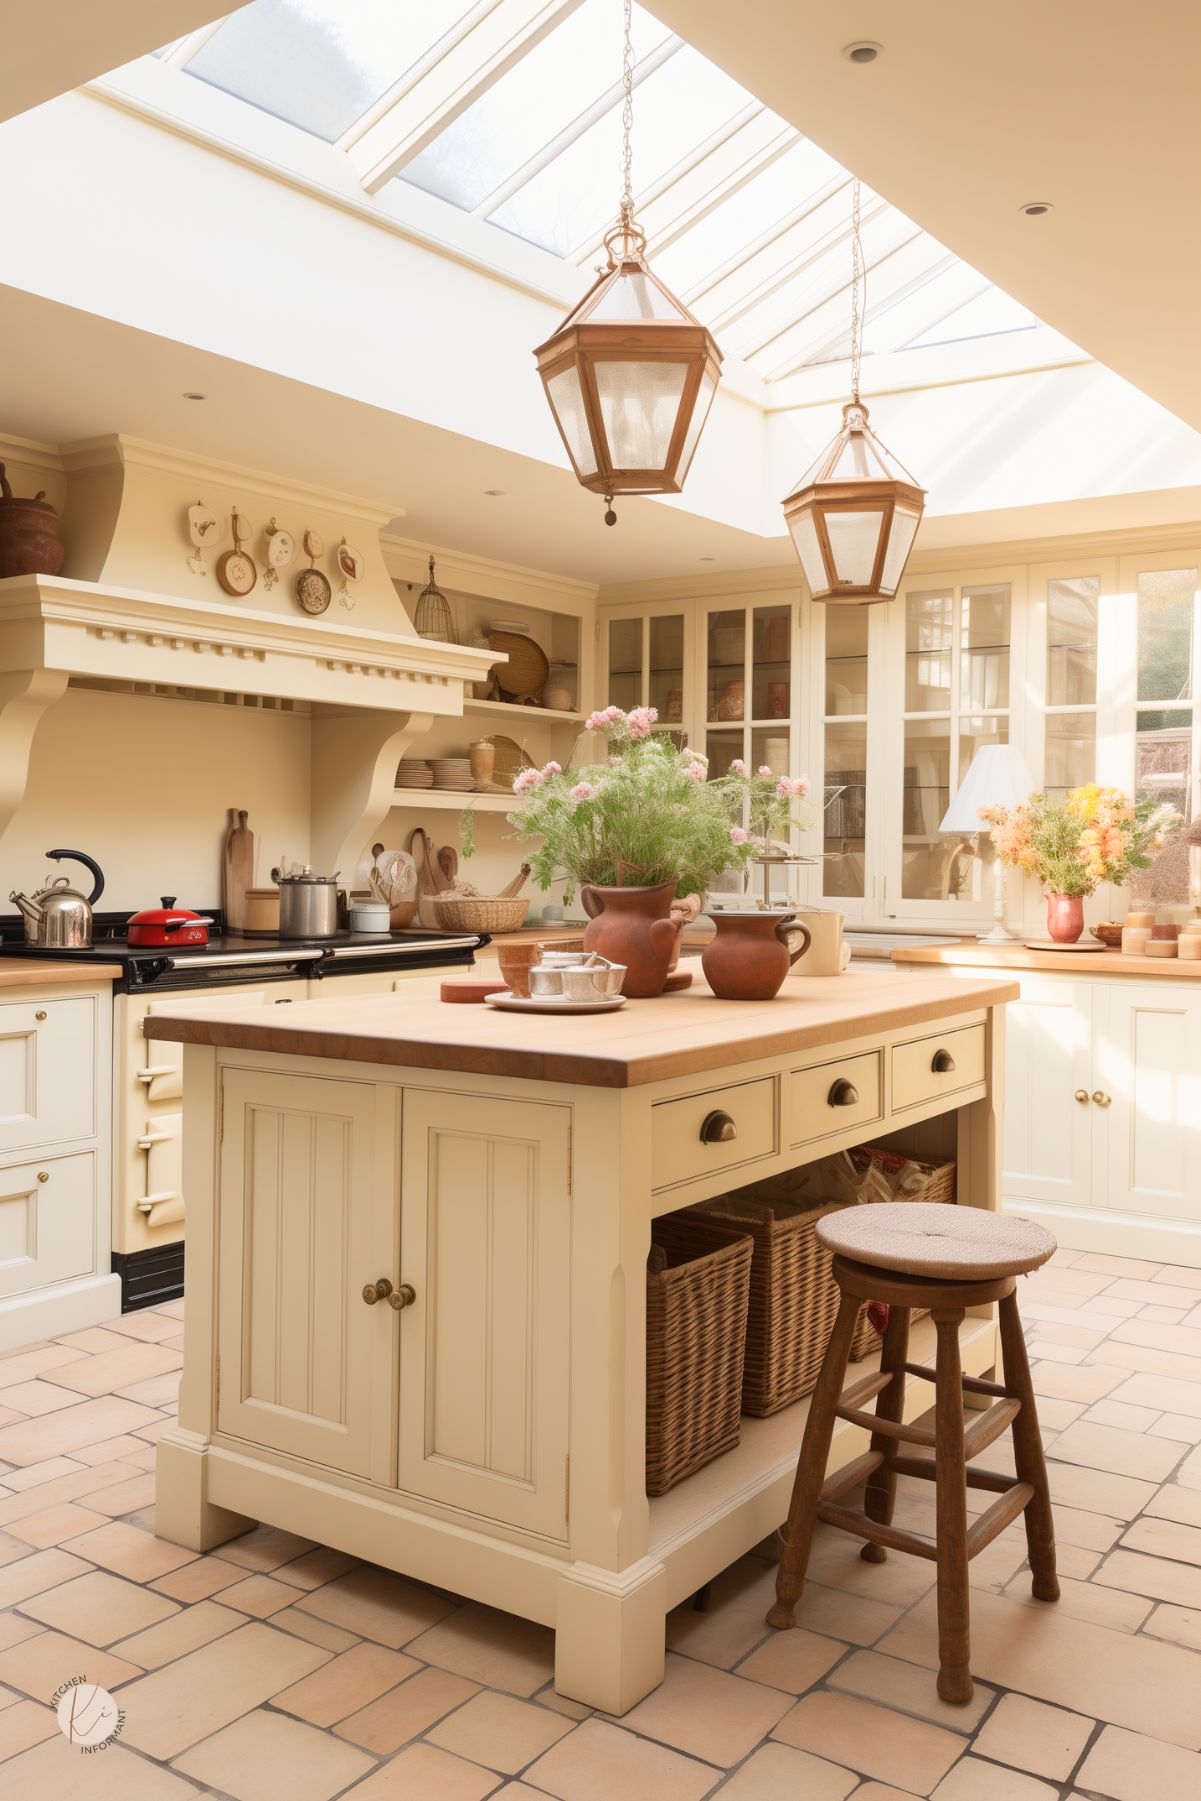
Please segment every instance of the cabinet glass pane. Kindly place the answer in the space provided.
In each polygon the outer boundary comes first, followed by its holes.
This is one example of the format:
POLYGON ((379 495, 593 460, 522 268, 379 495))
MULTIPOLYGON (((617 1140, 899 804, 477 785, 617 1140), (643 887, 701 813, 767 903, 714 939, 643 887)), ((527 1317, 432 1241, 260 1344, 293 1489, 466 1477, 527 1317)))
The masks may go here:
POLYGON ((826 607, 826 659, 825 710, 827 717, 841 715, 865 715, 867 711, 867 658, 869 611, 866 607, 826 607))
POLYGON ((1062 799, 1070 789, 1095 780, 1095 715, 1091 713, 1050 714, 1046 720, 1045 765, 1044 789, 1054 799, 1062 799))
POLYGON ((964 589, 960 602, 960 706, 965 709, 987 709, 1008 707, 1009 698, 1010 591, 1008 583, 964 589))
POLYGON ((942 899, 942 872, 949 847, 939 834, 939 827, 950 801, 950 729, 947 721, 908 721, 905 727, 902 814, 903 845, 902 892, 904 899, 942 899))
POLYGON ((711 613, 708 618, 707 647, 708 686, 707 691, 707 719, 720 722, 741 721, 746 715, 746 615, 743 609, 711 613))
POLYGON ((751 717, 761 720, 789 719, 791 707, 790 693, 792 609, 788 606, 755 608, 753 614, 752 642, 753 659, 751 717))
POLYGON ((951 595, 937 592, 908 593, 906 600, 906 656, 905 711, 910 712, 944 712, 949 710, 951 701, 951 662, 954 600, 951 595))
MULTIPOLYGON (((1188 820, 1192 814, 1192 747, 1193 725, 1191 710, 1163 709, 1154 711, 1140 710, 1137 716, 1136 755, 1136 796, 1174 804, 1188 820)), ((1139 875, 1134 891, 1139 897, 1158 903, 1182 903, 1188 900, 1188 848, 1180 835, 1175 836, 1149 869, 1139 875)))
POLYGON ((866 752, 866 725, 843 725, 826 727, 825 748, 823 842, 824 859, 823 892, 828 897, 863 897, 865 892, 866 752))
POLYGON ((1192 642, 1197 573, 1196 568, 1142 572, 1137 576, 1138 633, 1138 701, 1179 701, 1193 698, 1192 642))
MULTIPOLYGON (((752 730, 749 762, 753 769, 768 765, 776 775, 801 773, 790 768, 790 738, 787 720, 776 726, 769 725, 752 730)), ((798 810, 803 813, 807 810, 804 803, 798 803, 798 810)))
POLYGON ((653 617, 649 622, 649 704, 658 710, 660 722, 679 723, 683 717, 684 695, 684 620, 682 614, 653 617))
POLYGON ((959 756, 956 789, 963 783, 977 750, 986 745, 1004 744, 1008 741, 1009 723, 1007 717, 978 717, 966 716, 961 718, 959 726, 959 756))
POLYGON ((709 773, 711 778, 727 774, 734 759, 743 756, 744 736, 741 730, 733 731, 711 731, 707 733, 706 754, 709 758, 709 773))
POLYGON ((642 651, 643 623, 641 619, 623 619, 609 621, 609 687, 608 702, 626 710, 642 704, 642 651))
POLYGON ((1089 576, 1054 580, 1048 584, 1046 702, 1050 706, 1092 706, 1096 701, 1098 609, 1100 588, 1099 577, 1089 576))

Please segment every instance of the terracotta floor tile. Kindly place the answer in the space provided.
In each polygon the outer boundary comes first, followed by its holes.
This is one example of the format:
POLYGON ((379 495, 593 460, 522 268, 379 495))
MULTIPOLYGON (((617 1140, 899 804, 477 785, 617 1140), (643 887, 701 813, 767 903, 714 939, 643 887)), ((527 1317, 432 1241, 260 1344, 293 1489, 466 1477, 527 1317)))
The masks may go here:
POLYGON ((912 1801, 912 1794, 887 1784, 870 1781, 855 1791, 854 1801, 912 1801))
POLYGON ((87 1572, 90 1566, 87 1562, 60 1549, 49 1549, 35 1552, 0 1569, 0 1608, 16 1606, 34 1596, 87 1572))
POLYGON ((1141 1317, 1120 1323, 1112 1329, 1109 1342, 1115 1345, 1126 1345, 1149 1348, 1193 1358, 1201 1358, 1201 1332, 1190 1326, 1158 1323, 1141 1317))
POLYGON ((1048 1482, 1053 1505, 1058 1508, 1061 1504, 1084 1511, 1093 1511, 1124 1522, 1134 1520, 1156 1491, 1153 1483, 1094 1470, 1085 1466, 1051 1461, 1048 1465, 1048 1482))
POLYGON ((1086 1423, 1107 1425, 1135 1432, 1147 1431, 1160 1416, 1160 1411, 1155 1408, 1135 1405, 1115 1399, 1111 1395, 1089 1408, 1082 1417, 1086 1423))
MULTIPOLYGON (((912 1556, 896 1555, 877 1565, 865 1563, 860 1556, 861 1540, 834 1528, 818 1526, 808 1565, 807 1579, 873 1600, 903 1607, 910 1605, 933 1585, 937 1576, 933 1563, 912 1556)), ((998 1446, 990 1450, 990 1467, 997 1467, 998 1446)))
POLYGON ((1194 1357, 1157 1348, 1107 1340, 1089 1354, 1093 1366, 1111 1366, 1128 1373, 1143 1372, 1189 1382, 1201 1383, 1201 1361, 1194 1357))
POLYGON ((0 1653, 0 1680, 43 1704, 49 1704, 54 1693, 63 1683, 82 1673, 109 1690, 142 1673, 138 1659, 103 1651, 74 1637, 55 1631, 41 1631, 36 1636, 0 1653))
POLYGON ((346 1738, 379 1756, 389 1755, 425 1732, 438 1720, 478 1692, 478 1685, 462 1677, 440 1669, 420 1668, 416 1673, 374 1701, 343 1719, 334 1729, 338 1736, 346 1738))
POLYGON ((122 1335, 104 1327, 90 1327, 77 1332, 61 1336, 55 1342, 58 1346, 71 1349, 71 1361, 80 1361, 85 1352, 94 1355, 101 1354, 113 1349, 120 1348, 128 1342, 122 1335))
POLYGON ((1121 1539, 1122 1548, 1171 1559, 1196 1566, 1201 1564, 1201 1527, 1155 1517, 1144 1516, 1131 1525, 1121 1539))
POLYGON ((180 1602, 189 1603, 205 1599, 245 1579, 245 1570, 228 1563, 218 1555, 207 1555, 198 1557, 152 1581, 149 1586, 158 1592, 180 1602))
MULTIPOLYGON (((367 1564, 316 1589, 302 1594, 296 1605, 300 1609, 397 1650, 452 1611, 455 1605, 422 1585, 367 1564)), ((222 1547, 222 1555, 228 1555, 230 1547, 222 1547)))
POLYGON ((22 1642, 42 1631, 40 1623, 27 1619, 15 1612, 7 1611, 0 1611, 0 1651, 22 1642))
POLYGON ((161 1761, 173 1757, 291 1685, 326 1661, 329 1654, 259 1622, 253 1622, 126 1686, 120 1699, 126 1712, 125 1737, 130 1744, 161 1761))
POLYGON ((124 1336, 150 1342, 159 1342, 177 1333, 179 1329, 178 1319, 168 1318, 151 1309, 143 1309, 122 1315, 108 1324, 107 1329, 124 1336))
POLYGON ((492 1692, 482 1692, 428 1730, 427 1741, 447 1751, 507 1775, 517 1775, 574 1727, 571 1722, 536 1704, 492 1692))
POLYGON ((154 1537, 125 1522, 108 1521, 71 1542, 71 1549, 79 1555, 135 1581, 148 1582, 195 1559, 198 1553, 154 1537))
POLYGON ((1055 1502, 1053 1506, 1056 1545, 1070 1545, 1089 1550, 1104 1551, 1116 1543, 1125 1527, 1126 1521, 1055 1502))
POLYGON ((894 1782, 919 1795, 928 1795, 964 1749, 964 1738, 924 1721, 918 1721, 852 1695, 818 1691, 801 1699, 776 1727, 772 1737, 835 1762, 840 1762, 869 1776, 894 1782))
POLYGON ((70 1387, 62 1386, 43 1378, 34 1378, 26 1382, 9 1385, 0 1391, 3 1407, 18 1415, 38 1417, 78 1403, 78 1393, 70 1387))
POLYGON ((499 1780, 494 1773, 428 1745, 412 1745, 346 1794, 345 1801, 479 1801, 494 1790, 499 1780))
POLYGON ((132 1473, 127 1481, 106 1486, 81 1499, 82 1503, 109 1517, 124 1515, 153 1503, 155 1498, 155 1476, 151 1473, 132 1473))
POLYGON ((1058 1787, 1010 1769, 1005 1769, 968 1755, 956 1765, 933 1792, 934 1801, 1057 1801, 1058 1787))
POLYGON ((1180 1444, 1201 1444, 1201 1420, 1190 1415, 1165 1413, 1147 1430, 1152 1436, 1161 1437, 1173 1440, 1180 1444))
POLYGON ((243 1579, 222 1592, 223 1604, 259 1618, 267 1618, 296 1601, 305 1591, 278 1581, 266 1575, 256 1574, 243 1579))
POLYGON ((973 1698, 966 1706, 951 1706, 940 1699, 928 1673, 912 1663, 861 1649, 831 1671, 827 1681, 829 1687, 858 1695, 863 1698, 965 1734, 973 1733, 995 1698, 993 1689, 977 1681, 973 1698))
POLYGON ((106 1516, 76 1503, 63 1503, 39 1513, 28 1515, 24 1519, 10 1523, 8 1530, 11 1535, 39 1548, 45 1548, 75 1537, 96 1526, 104 1523, 106 1516))
POLYGON ((178 1372, 182 1361, 179 1353, 160 1346, 118 1338, 116 1348, 59 1368, 55 1374, 55 1381, 80 1393, 94 1396, 108 1394, 168 1371, 178 1372))
MULTIPOLYGON (((175 1411, 179 1396, 180 1373, 177 1367, 165 1373, 116 1387, 114 1391, 124 1397, 160 1410, 175 1411)), ((169 1353, 174 1356, 178 1353, 169 1353)))
POLYGON ((1021 1695, 1005 1694, 975 1739, 973 1750, 988 1758, 1055 1781, 1064 1781, 1076 1764, 1092 1732, 1095 1722, 1080 1714, 1057 1708, 1021 1695))
POLYGON ((1201 1450, 1191 1452, 1175 1473, 1175 1480, 1180 1485, 1193 1490, 1201 1490, 1201 1450))
POLYGON ((804 1593, 796 1611, 797 1626, 814 1633, 864 1646, 874 1644, 901 1616, 901 1609, 893 1605, 807 1581, 804 1593))
POLYGON ((1063 1541, 1056 1535, 1056 1563, 1059 1576, 1086 1582, 1100 1562, 1102 1553, 1081 1548, 1063 1541))
POLYGON ((1134 1300, 1147 1304, 1175 1305, 1186 1309, 1196 1305, 1197 1298, 1196 1291, 1190 1287, 1176 1285, 1158 1278, 1152 1281, 1146 1280, 1121 1279, 1114 1282, 1107 1291, 1115 1298, 1134 1300))
POLYGON ((292 1605, 272 1617, 272 1626, 289 1632, 312 1644, 337 1654, 341 1653, 362 1642, 356 1635, 311 1614, 301 1611, 292 1605))
POLYGON ((274 1569, 274 1573, 278 1580, 302 1589, 316 1588, 361 1566, 360 1560, 327 1547, 318 1547, 274 1569))
POLYGON ((54 1457, 26 1467, 6 1469, 4 1484, 10 1491, 21 1492, 78 1471, 83 1467, 82 1462, 66 1457, 54 1457))
POLYGON ((553 1677, 553 1634, 548 1628, 475 1603, 458 1608, 427 1632, 407 1643, 406 1649, 415 1657, 466 1677, 475 1682, 528 1698, 553 1677))
POLYGON ((165 1769, 156 1767, 118 1743, 108 1746, 103 1753, 84 1758, 57 1730, 51 1718, 52 1737, 4 1767, 3 1776, 14 1783, 13 1794, 23 1801, 199 1801, 195 1786, 165 1769))
POLYGON ((33 1464, 55 1456, 68 1454, 81 1447, 145 1425, 156 1417, 151 1410, 139 1404, 110 1396, 101 1396, 29 1421, 0 1428, 0 1459, 22 1466, 33 1464))
POLYGON ((769 1630, 770 1636, 736 1668, 740 1676, 797 1695, 812 1687, 847 1653, 845 1644, 796 1627, 786 1631, 769 1630))
POLYGON ((243 1716, 176 1759, 173 1767, 241 1801, 278 1801, 283 1790, 291 1801, 325 1801, 370 1771, 373 1762, 360 1751, 301 1722, 260 1708, 243 1716))
POLYGON ((206 1600, 177 1612, 174 1616, 118 1642, 111 1648, 119 1655, 132 1659, 147 1670, 156 1669, 216 1639, 246 1623, 245 1616, 225 1606, 206 1600))
POLYGON ((320 1727, 329 1727, 365 1706, 415 1673, 421 1666, 412 1658, 373 1643, 363 1643, 354 1646, 296 1684, 273 1697, 272 1705, 320 1727))
POLYGON ((1032 1379, 1036 1397, 1046 1396, 1090 1403, 1098 1401, 1121 1382, 1121 1374, 1111 1369, 1100 1369, 1092 1365, 1069 1365, 1053 1362, 1037 1362, 1032 1367, 1032 1379))
POLYGON ((565 1696, 556 1694, 551 1684, 538 1692, 536 1698, 540 1705, 550 1708, 564 1717, 576 1721, 590 1717, 594 1710, 565 1696))
POLYGON ((668 1615, 666 1636, 668 1647, 720 1668, 730 1668, 763 1639, 769 1630, 764 1617, 774 1598, 776 1569, 757 1558, 747 1557, 720 1574, 712 1583, 708 1609, 698 1612, 689 1600, 668 1615))
POLYGON ((1171 1444, 1156 1440, 1141 1432, 1130 1432, 1103 1425, 1089 1424, 1082 1420, 1073 1423, 1056 1438, 1053 1454, 1055 1461, 1075 1463, 1109 1473, 1158 1482, 1163 1481, 1179 1461, 1180 1451, 1171 1444))
POLYGON ((179 1611, 175 1603, 147 1589, 102 1571, 91 1571, 21 1602, 22 1613, 103 1648, 164 1619, 179 1611))
POLYGON ((1112 1588, 1188 1607, 1201 1607, 1201 1569, 1165 1558, 1119 1549, 1106 1556, 1090 1585, 1112 1588))
POLYGON ((1154 1280, 1194 1289, 1201 1289, 1201 1268, 1170 1265, 1166 1265, 1158 1273, 1154 1280))
MULTIPOLYGON (((1196 1749, 1201 1743, 1201 1710, 1196 1706, 1201 1661, 1191 1652, 1143 1635, 1124 1633, 1057 1613, 1053 1605, 1034 1606, 979 1592, 972 1602, 972 1669, 980 1679, 1116 1724, 1142 1727, 1156 1736, 1196 1749)), ((933 1595, 922 1600, 881 1643, 882 1651, 935 1669, 937 1665, 937 1639, 933 1595)))
POLYGON ((176 1320, 182 1319, 184 1315, 184 1300, 180 1297, 170 1301, 161 1303, 153 1310, 164 1317, 176 1320))
POLYGON ((1195 1316, 1190 1316, 1183 1308, 1152 1305, 1141 1307, 1136 1317, 1141 1320, 1167 1324, 1175 1324, 1184 1323, 1190 1325, 1196 1323, 1195 1316))
POLYGON ((1106 1293, 1089 1298, 1087 1305, 1092 1314, 1101 1314, 1116 1318, 1125 1318, 1136 1317, 1142 1308, 1142 1303, 1116 1298, 1106 1293))
POLYGON ((1052 1606, 1064 1614, 1108 1627, 1116 1631, 1136 1632, 1150 1611, 1150 1601, 1141 1594, 1119 1592, 1119 1588, 1099 1586, 1096 1580, 1073 1580, 1060 1569, 1060 1599, 1054 1603, 1039 1602, 1031 1594, 1028 1574, 1016 1578, 1005 1590, 1007 1597, 1039 1609, 1052 1606))
POLYGON ((1164 1604, 1156 1607, 1144 1623, 1143 1632, 1201 1652, 1201 1610, 1164 1604))
MULTIPOLYGON (((627 1729, 713 1764, 729 1768, 747 1756, 789 1709, 790 1697, 776 1689, 673 1655, 668 1655, 663 1683, 621 1718, 627 1729)), ((537 1787, 538 1777, 530 1776, 537 1787)))
POLYGON ((528 1783, 563 1801, 614 1801, 614 1797, 654 1797, 656 1801, 700 1801, 719 1781, 720 1771, 594 1717, 578 1726, 524 1773, 528 1783))
POLYGON ((720 1791, 721 1801, 843 1801, 859 1780, 856 1773, 782 1743, 769 1743, 757 1750, 726 1783, 720 1791))
POLYGON ((15 1383, 23 1382, 76 1359, 78 1352, 72 1348, 54 1344, 32 1347, 0 1359, 0 1389, 15 1383))
POLYGON ((261 1525, 221 1546, 221 1555, 229 1561, 241 1565, 248 1570, 263 1573, 273 1572, 281 1565, 315 1548, 312 1541, 274 1527, 261 1525))
POLYGON ((1112 1276, 1107 1272, 1096 1272, 1082 1268, 1078 1263, 1070 1268, 1056 1266, 1031 1276, 1023 1288, 1023 1294, 1027 1285, 1033 1291, 1038 1292, 1045 1288, 1055 1288, 1066 1293, 1090 1296, 1112 1287, 1112 1276))
MULTIPOLYGON (((1082 1365, 1086 1359, 1086 1348, 1060 1341, 1045 1334, 1031 1338, 1028 1342, 1028 1353, 1032 1362, 1036 1360, 1075 1366, 1082 1365)), ((1093 1343, 1101 1342, 1102 1334, 1094 1334, 1093 1343)), ((1048 1332, 1055 1329, 1047 1328, 1048 1332)))
POLYGON ((13 1522, 63 1502, 78 1500, 82 1494, 119 1481, 128 1480, 130 1467, 122 1462, 108 1462, 89 1468, 82 1464, 71 1471, 15 1493, 0 1502, 0 1528, 10 1527, 13 1522))
POLYGON ((1085 1270, 1109 1274, 1114 1278, 1132 1277, 1148 1280, 1152 1279, 1163 1266, 1151 1260, 1129 1258, 1105 1253, 1083 1253, 1077 1257, 1075 1267, 1085 1270))
MULTIPOLYGON (((60 1737, 55 1717, 43 1704, 29 1700, 22 1700, 0 1711, 0 1760, 15 1758, 22 1752, 51 1736, 60 1737)), ((17 1780, 17 1764, 6 1764, 2 1773, 6 1787, 17 1780)), ((12 1792, 27 1801, 29 1790, 14 1788, 12 1792)), ((53 1801, 63 1801, 61 1789, 53 1801)))
POLYGON ((1201 1758, 1197 1754, 1129 1730, 1106 1727, 1091 1748, 1077 1779, 1078 1786, 1087 1791, 1094 1790, 1117 1801, 1163 1801, 1166 1796, 1182 1801, 1184 1796, 1201 1795, 1201 1758))

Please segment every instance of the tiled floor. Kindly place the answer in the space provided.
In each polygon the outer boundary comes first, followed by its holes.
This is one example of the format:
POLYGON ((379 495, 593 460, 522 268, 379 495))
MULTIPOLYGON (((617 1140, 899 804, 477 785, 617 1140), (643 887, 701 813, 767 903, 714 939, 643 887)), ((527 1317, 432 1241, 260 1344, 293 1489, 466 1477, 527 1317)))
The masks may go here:
MULTIPOLYGON (((708 1612, 683 1607, 671 1617, 667 1681, 619 1722, 554 1696, 551 1633, 263 1527, 202 1557, 153 1537, 153 1445, 169 1417, 180 1352, 179 1303, 0 1359, 0 1794, 18 1801, 181 1801, 201 1793, 252 1801, 475 1801, 492 1794, 514 1801, 695 1801, 718 1792, 727 1801, 884 1801, 932 1795, 939 1801, 1197 1801, 1201 1790, 1201 1271, 1061 1252, 1021 1288, 1056 1506, 1063 1597, 1055 1607, 1032 1602, 1020 1525, 1008 1530, 972 1565, 974 1703, 954 1710, 936 1699, 933 1566, 901 1556, 867 1566, 849 1538, 821 1531, 797 1630, 774 1634, 763 1624, 775 1573, 767 1559, 749 1555, 717 1581, 708 1612), (60 1735, 47 1700, 61 1683, 80 1674, 114 1692, 126 1716, 120 1742, 86 1759, 60 1735)), ((932 1496, 924 1483, 903 1482, 897 1523, 932 1531, 932 1496)), ((1008 1454, 1003 1440, 984 1459, 997 1468, 1008 1454)))

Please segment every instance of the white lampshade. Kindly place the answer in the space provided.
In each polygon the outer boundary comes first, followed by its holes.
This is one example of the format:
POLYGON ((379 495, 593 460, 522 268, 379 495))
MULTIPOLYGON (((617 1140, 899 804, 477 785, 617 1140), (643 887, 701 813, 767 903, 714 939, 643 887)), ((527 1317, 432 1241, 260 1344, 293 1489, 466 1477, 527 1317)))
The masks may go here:
POLYGON ((940 832, 980 833, 989 829, 979 816, 980 808, 993 806, 1016 807, 1028 799, 1035 785, 1020 749, 1008 744, 987 744, 978 749, 940 825, 940 832))

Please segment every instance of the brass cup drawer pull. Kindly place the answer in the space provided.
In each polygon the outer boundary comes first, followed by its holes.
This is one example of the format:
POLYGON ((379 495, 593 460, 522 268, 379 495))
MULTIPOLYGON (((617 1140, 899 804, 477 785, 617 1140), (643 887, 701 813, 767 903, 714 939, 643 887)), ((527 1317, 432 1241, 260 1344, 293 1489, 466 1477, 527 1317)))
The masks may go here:
POLYGON ((707 1114, 701 1124, 699 1136, 703 1144, 724 1144, 732 1142, 737 1139, 737 1128, 731 1116, 723 1110, 716 1110, 707 1114))
POLYGON ((854 1106, 859 1103, 859 1093, 853 1083, 844 1078, 835 1081, 828 1093, 827 1102, 831 1107, 854 1106))
POLYGON ((43 1022, 47 1019, 48 1015, 46 1010, 37 1010, 35 1013, 35 1020, 39 1022, 43 1022))
POLYGON ((1098 1090, 1093 1092, 1092 1099, 1094 1103, 1102 1107, 1108 1107, 1111 1103, 1112 1097, 1102 1091, 1098 1090))
POLYGON ((37 1178, 38 1182, 44 1184, 48 1182, 50 1178, 50 1172, 45 1170, 38 1172, 37 1178))
POLYGON ((415 1289, 410 1284, 402 1283, 395 1289, 388 1278, 384 1277, 365 1285, 362 1290, 362 1298, 365 1304, 374 1306, 378 1301, 386 1300, 391 1308, 398 1311, 414 1303, 416 1299, 415 1289))
POLYGON ((931 1073, 944 1074, 954 1072, 956 1067, 954 1059, 950 1052, 944 1048, 940 1048, 934 1055, 931 1062, 931 1073))
POLYGON ((1077 1088, 1074 1093, 1074 1097, 1077 1103, 1083 1105, 1088 1104, 1090 1097, 1088 1091, 1082 1088, 1077 1088))

